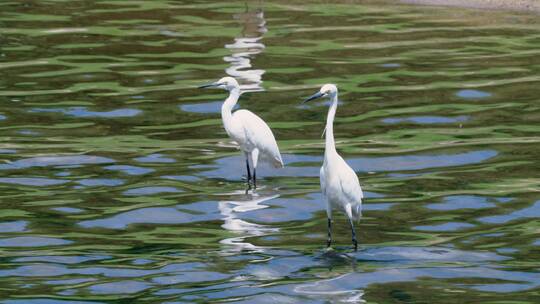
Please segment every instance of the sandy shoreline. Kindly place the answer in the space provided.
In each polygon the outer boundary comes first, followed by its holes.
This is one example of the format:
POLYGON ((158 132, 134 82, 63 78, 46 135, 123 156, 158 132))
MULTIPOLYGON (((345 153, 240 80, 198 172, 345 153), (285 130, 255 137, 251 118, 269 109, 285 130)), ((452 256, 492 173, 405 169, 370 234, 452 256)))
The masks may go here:
POLYGON ((540 0, 399 0, 400 2, 410 4, 432 5, 475 8, 503 10, 525 11, 530 12, 540 12, 540 0))

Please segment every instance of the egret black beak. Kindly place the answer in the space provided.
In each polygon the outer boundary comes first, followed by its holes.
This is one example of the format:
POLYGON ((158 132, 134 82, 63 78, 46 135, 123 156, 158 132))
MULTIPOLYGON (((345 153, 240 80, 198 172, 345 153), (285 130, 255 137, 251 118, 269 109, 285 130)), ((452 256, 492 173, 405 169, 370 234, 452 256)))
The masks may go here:
POLYGON ((320 92, 317 92, 317 93, 311 96, 302 102, 305 103, 306 103, 310 101, 321 97, 325 95, 324 94, 320 92))
POLYGON ((220 83, 219 83, 213 82, 215 83, 212 83, 204 85, 197 87, 200 89, 212 87, 216 87, 220 85, 220 83))

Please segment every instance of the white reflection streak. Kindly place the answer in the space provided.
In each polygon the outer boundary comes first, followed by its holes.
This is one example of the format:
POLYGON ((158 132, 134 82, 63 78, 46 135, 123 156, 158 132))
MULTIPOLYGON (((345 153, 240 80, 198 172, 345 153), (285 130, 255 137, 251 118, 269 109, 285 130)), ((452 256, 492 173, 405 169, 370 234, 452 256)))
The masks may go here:
POLYGON ((326 296, 331 298, 332 302, 345 303, 366 303, 366 301, 362 299, 364 292, 362 289, 356 289, 348 290, 340 289, 339 284, 340 286, 339 280, 343 279, 348 274, 346 273, 337 277, 325 280, 317 281, 313 283, 309 284, 303 284, 295 287, 294 291, 298 293, 305 294, 313 296, 322 297, 326 296))
POLYGON ((241 37, 236 37, 234 43, 225 45, 227 49, 231 50, 232 54, 223 58, 225 62, 230 63, 231 66, 225 70, 227 74, 238 79, 243 92, 252 91, 260 91, 264 90, 261 85, 262 83, 262 76, 266 71, 262 69, 252 69, 251 60, 254 55, 261 53, 265 49, 265 45, 261 42, 263 34, 267 32, 266 23, 263 10, 259 8, 253 11, 249 11, 246 3, 246 12, 237 14, 232 17, 243 24, 243 28, 241 37))
POLYGON ((263 248, 254 245, 245 241, 245 238, 253 236, 261 236, 279 231, 279 229, 257 224, 251 223, 237 217, 240 213, 262 209, 269 207, 260 203, 279 197, 280 195, 264 196, 260 197, 253 195, 251 200, 243 201, 222 201, 218 203, 218 208, 223 216, 224 224, 221 226, 225 229, 235 233, 241 234, 240 236, 221 240, 220 243, 229 247, 224 251, 227 253, 231 253, 240 252, 244 250, 263 252, 263 248))

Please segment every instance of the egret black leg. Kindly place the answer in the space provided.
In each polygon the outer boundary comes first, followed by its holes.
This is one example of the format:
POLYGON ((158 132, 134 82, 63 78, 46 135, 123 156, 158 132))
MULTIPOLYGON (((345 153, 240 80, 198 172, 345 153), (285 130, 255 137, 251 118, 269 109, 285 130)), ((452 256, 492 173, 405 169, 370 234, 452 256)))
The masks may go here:
POLYGON ((331 245, 332 240, 331 229, 332 222, 331 218, 328 218, 327 221, 328 225, 327 223, 327 231, 328 235, 327 242, 327 247, 330 247, 331 245))
POLYGON ((256 168, 254 168, 253 171, 253 186, 255 190, 257 188, 256 183, 256 168))
POLYGON ((247 185, 246 194, 247 192, 247 191, 251 189, 251 174, 250 170, 249 161, 248 157, 246 157, 247 176, 247 185))
POLYGON ((353 222, 351 218, 349 218, 349 222, 351 227, 352 237, 352 241, 354 248, 355 252, 356 250, 357 252, 358 244, 356 237, 356 234, 353 222))

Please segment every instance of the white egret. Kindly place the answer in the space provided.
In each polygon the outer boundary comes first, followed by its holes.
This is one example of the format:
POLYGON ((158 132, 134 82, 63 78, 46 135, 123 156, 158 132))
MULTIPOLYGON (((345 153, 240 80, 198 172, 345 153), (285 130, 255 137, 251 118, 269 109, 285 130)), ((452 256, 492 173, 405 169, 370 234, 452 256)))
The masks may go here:
POLYGON ((326 127, 325 148, 324 161, 320 171, 320 184, 322 193, 326 200, 326 205, 328 228, 328 235, 327 246, 330 247, 332 240, 331 230, 332 222, 332 209, 340 209, 345 212, 349 220, 352 233, 352 241, 355 251, 357 250, 357 243, 355 230, 353 220, 358 221, 361 216, 361 208, 363 193, 357 175, 353 170, 336 151, 333 130, 333 123, 337 108, 338 102, 338 91, 336 86, 332 84, 324 84, 319 92, 306 99, 303 103, 322 97, 329 97, 332 103, 328 112, 326 127))
POLYGON ((283 167, 283 162, 274 136, 271 130, 265 122, 259 117, 250 111, 241 109, 232 113, 232 109, 236 104, 241 93, 239 84, 233 77, 224 77, 216 82, 198 87, 200 88, 215 87, 229 91, 229 96, 224 102, 221 109, 222 118, 224 127, 230 138, 236 141, 246 158, 247 176, 247 188, 246 192, 251 189, 253 182, 253 188, 256 189, 256 170, 259 158, 269 161, 274 167, 278 168, 283 167), (253 170, 253 175, 250 171, 250 161, 252 162, 253 170))

